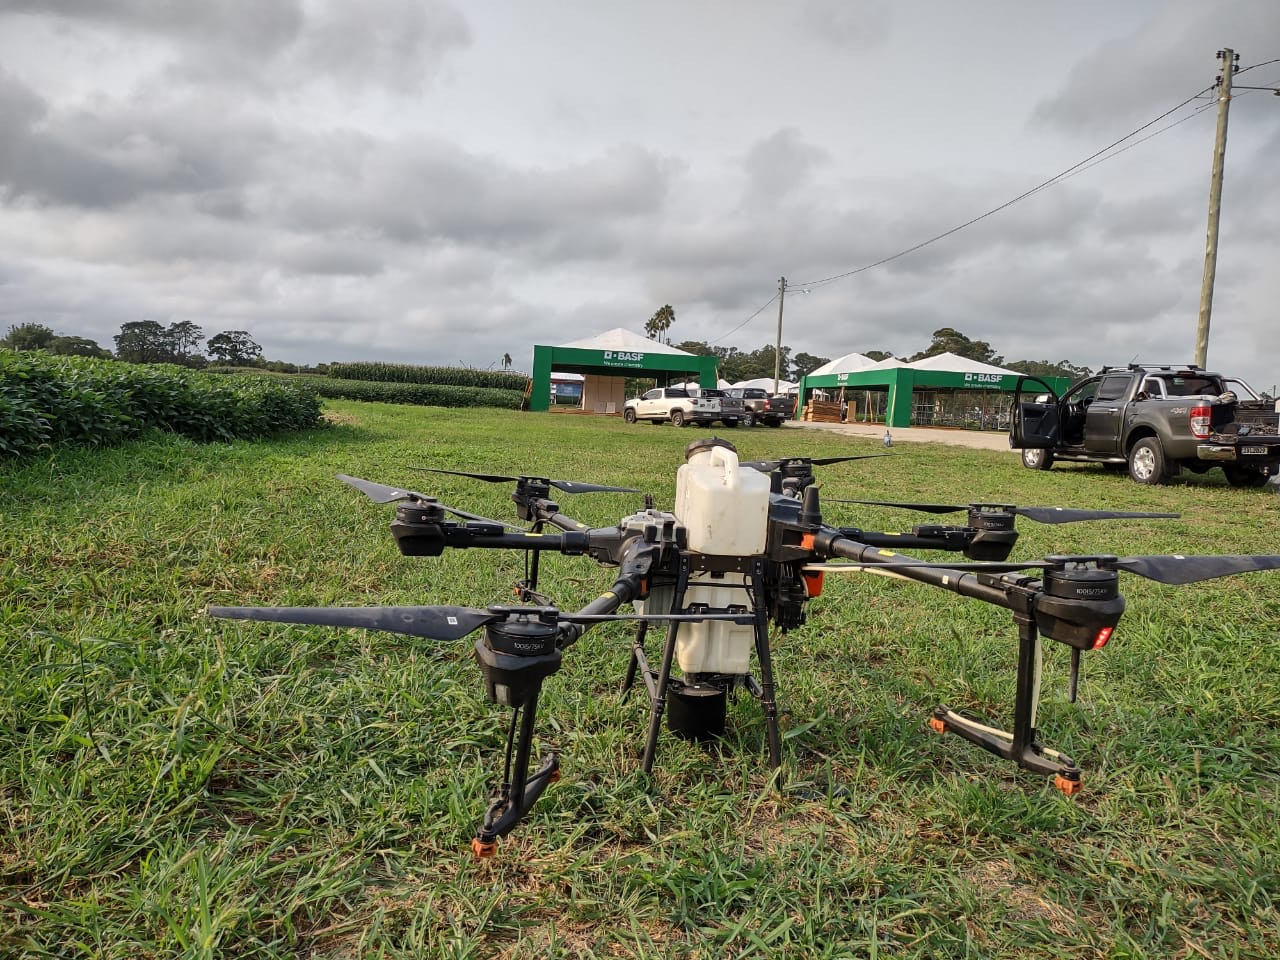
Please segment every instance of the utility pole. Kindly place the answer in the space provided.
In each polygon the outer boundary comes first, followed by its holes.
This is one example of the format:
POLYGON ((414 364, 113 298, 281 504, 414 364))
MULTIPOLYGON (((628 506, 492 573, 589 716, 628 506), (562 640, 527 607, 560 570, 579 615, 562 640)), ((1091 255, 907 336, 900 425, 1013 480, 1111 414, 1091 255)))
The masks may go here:
POLYGON ((1238 68, 1239 55, 1229 48, 1223 48, 1216 53, 1220 64, 1218 110, 1210 189, 1205 261, 1200 302, 1194 363, 1203 369, 1206 365, 1211 310, 1216 271, 1218 237, 1228 120, 1233 75, 1238 68))
POLYGON ((774 387, 773 392, 776 396, 779 392, 779 385, 781 366, 782 329, 783 315, 783 308, 787 283, 784 275, 779 282, 779 304, 775 353, 774 378, 774 387))

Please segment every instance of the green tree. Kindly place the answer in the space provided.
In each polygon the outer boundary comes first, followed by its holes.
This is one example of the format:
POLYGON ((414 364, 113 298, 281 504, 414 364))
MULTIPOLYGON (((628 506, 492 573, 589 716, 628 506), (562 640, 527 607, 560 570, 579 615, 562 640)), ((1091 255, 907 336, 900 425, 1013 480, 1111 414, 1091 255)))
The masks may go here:
POLYGON ((34 350, 47 348, 50 342, 57 336, 51 328, 38 323, 25 323, 10 326, 8 333, 4 338, 0 340, 0 345, 16 351, 34 350))
POLYGON ((646 335, 651 339, 661 341, 675 321, 675 313, 673 307, 669 304, 664 304, 645 325, 646 335))
POLYGON ((203 355, 198 348, 204 337, 202 329, 190 320, 171 323, 165 332, 170 345, 172 362, 188 365, 203 365, 203 355))
POLYGON ((951 353, 985 363, 1000 365, 1004 359, 996 354, 987 341, 974 341, 962 333, 950 327, 945 327, 934 331, 932 341, 929 347, 907 359, 911 362, 946 353, 951 353))
POLYGON ((75 336, 56 336, 49 343, 45 349, 50 353, 60 355, 81 356, 105 359, 112 357, 111 353, 103 348, 95 341, 86 338, 75 336))
POLYGON ((718 356, 718 352, 704 341, 684 341, 674 346, 679 349, 688 353, 700 356, 718 356))
POLYGON ((1090 376, 1092 372, 1088 367, 1078 366, 1066 361, 1054 363, 1047 361, 1013 361, 1002 364, 1007 368, 1018 372, 1041 377, 1065 377, 1075 380, 1090 376))
POLYGON ((172 362, 174 358, 172 344, 165 329, 156 321, 147 320, 129 322, 122 324, 120 333, 113 337, 116 347, 116 355, 121 360, 134 363, 149 363, 172 362))
POLYGON ((263 350, 250 336, 247 331, 222 331, 207 341, 207 351, 214 361, 231 364, 241 364, 250 363, 261 358, 263 350))
POLYGON ((815 369, 829 362, 831 358, 822 357, 802 352, 796 354, 793 360, 793 374, 797 377, 806 375, 815 369))
POLYGON ((889 359, 896 355, 889 352, 878 350, 868 350, 866 351, 862 351, 863 355, 875 361, 880 361, 889 359))

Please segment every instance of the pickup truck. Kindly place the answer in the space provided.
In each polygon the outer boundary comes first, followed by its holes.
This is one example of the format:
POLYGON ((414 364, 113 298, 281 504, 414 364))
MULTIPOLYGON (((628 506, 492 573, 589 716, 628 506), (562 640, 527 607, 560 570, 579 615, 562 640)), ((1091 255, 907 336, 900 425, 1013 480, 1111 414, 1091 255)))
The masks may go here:
POLYGON ((772 397, 762 388, 737 388, 726 388, 725 393, 730 396, 741 399, 744 404, 743 425, 749 427, 763 422, 770 427, 780 427, 785 420, 790 419, 792 407, 790 399, 783 396, 772 397))
POLYGON ((705 390, 667 387, 649 390, 643 396, 626 400, 622 416, 628 424, 647 419, 655 424, 669 421, 678 428, 693 423, 704 427, 719 419, 726 427, 736 427, 743 414, 742 400, 724 397, 721 390, 705 390))
POLYGON ((1048 470, 1055 461, 1099 462, 1115 470, 1127 469, 1131 479, 1142 484, 1157 484, 1185 469, 1201 474, 1220 466, 1232 487, 1262 487, 1280 468, 1280 416, 1272 402, 1262 401, 1244 381, 1208 372, 1193 365, 1161 366, 1131 364, 1124 368, 1104 367, 1100 373, 1077 382, 1060 399, 1050 392, 1024 402, 1023 386, 1031 381, 1048 386, 1034 377, 1020 378, 1014 398, 1010 432, 1010 447, 1022 449, 1022 464, 1031 469, 1048 470))

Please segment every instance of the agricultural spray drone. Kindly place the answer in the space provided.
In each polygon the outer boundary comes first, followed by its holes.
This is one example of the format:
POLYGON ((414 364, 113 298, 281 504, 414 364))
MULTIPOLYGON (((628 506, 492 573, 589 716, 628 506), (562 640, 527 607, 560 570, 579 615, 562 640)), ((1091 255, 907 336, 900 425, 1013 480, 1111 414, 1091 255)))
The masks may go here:
POLYGON ((642 679, 650 712, 642 764, 651 773, 664 716, 673 734, 696 740, 712 740, 724 732, 727 695, 744 689, 759 702, 764 717, 769 764, 781 766, 778 704, 770 651, 770 631, 798 628, 829 571, 868 571, 914 580, 1010 610, 1019 636, 1012 730, 1004 731, 940 705, 928 721, 934 731, 955 734, 1052 782, 1067 795, 1081 789, 1081 770, 1070 757, 1041 743, 1037 729, 1042 637, 1067 645, 1071 651, 1070 700, 1075 701, 1081 652, 1104 647, 1126 606, 1117 586, 1122 571, 1167 584, 1186 584, 1243 572, 1280 568, 1280 556, 1052 556, 1028 563, 1006 562, 1017 537, 1016 516, 1050 524, 1099 519, 1173 517, 1167 514, 1020 507, 1004 504, 879 504, 936 513, 968 511, 964 525, 918 525, 908 533, 884 533, 824 524, 813 467, 863 457, 803 458, 740 462, 731 443, 714 438, 691 443, 677 474, 674 510, 660 511, 646 495, 644 508, 607 527, 591 528, 562 513, 551 493, 640 492, 627 488, 542 478, 439 471, 496 483, 515 483, 512 499, 525 529, 450 507, 431 496, 339 474, 339 478, 379 503, 398 503, 391 531, 406 556, 439 556, 445 549, 494 548, 526 551, 525 575, 514 587, 519 605, 482 608, 447 606, 284 608, 270 607, 212 607, 210 614, 227 618, 374 629, 448 643, 482 630, 474 646, 488 701, 512 709, 502 778, 472 843, 476 856, 492 856, 498 839, 511 831, 559 774, 559 758, 553 751, 531 768, 538 697, 544 680, 561 669, 563 655, 596 623, 630 620, 637 623, 623 692, 642 679), (539 559, 544 552, 586 556, 617 573, 611 587, 580 610, 566 613, 538 590, 539 559), (953 551, 964 555, 964 562, 932 563, 902 555, 901 549, 953 551), (664 639, 652 662, 646 640, 651 627, 659 626, 664 639))

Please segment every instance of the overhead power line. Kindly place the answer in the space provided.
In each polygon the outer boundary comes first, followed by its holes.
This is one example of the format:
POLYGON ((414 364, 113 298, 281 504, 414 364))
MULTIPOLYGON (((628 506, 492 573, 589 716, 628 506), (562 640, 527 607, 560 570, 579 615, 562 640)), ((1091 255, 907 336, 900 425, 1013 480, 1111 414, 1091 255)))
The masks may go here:
POLYGON ((736 332, 753 320, 769 306, 778 299, 780 293, 775 293, 770 299, 763 304, 742 322, 735 327, 710 342, 711 344, 715 344, 736 332))
MULTIPOLYGON (((891 255, 839 274, 802 283, 788 284, 793 287, 810 289, 858 274, 901 258, 948 237, 1054 185, 1121 154, 1193 118, 1216 104, 1216 97, 1186 116, 1157 130, 1119 150, 1114 149, 1195 101, 1214 91, 1216 85, 1210 85, 1105 147, 1013 198, 948 230, 891 255)), ((743 321, 711 342, 715 344, 743 328, 779 298, 776 293, 743 321)), ((1280 62, 1279 58, 1258 63, 1242 69, 1238 73, 1280 62)))
POLYGON ((1194 94, 1167 111, 1138 127, 1126 135, 1021 194, 983 213, 926 240, 879 260, 836 275, 794 285, 811 288, 845 278, 888 263, 924 248, 994 215, 1068 177, 1086 165, 1091 163, 1121 144, 1173 114, 1214 88, 1209 86, 1194 94))

